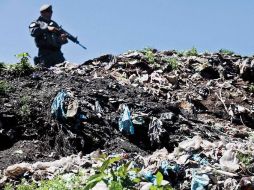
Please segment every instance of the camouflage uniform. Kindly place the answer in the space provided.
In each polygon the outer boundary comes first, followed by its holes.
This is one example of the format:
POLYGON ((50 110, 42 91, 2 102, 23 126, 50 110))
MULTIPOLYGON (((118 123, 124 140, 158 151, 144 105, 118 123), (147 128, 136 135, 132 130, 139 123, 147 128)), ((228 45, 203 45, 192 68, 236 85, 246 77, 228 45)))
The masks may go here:
POLYGON ((61 63, 65 61, 65 59, 62 52, 61 51, 61 47, 62 45, 67 43, 69 41, 65 40, 63 41, 60 36, 62 34, 54 32, 50 32, 48 29, 48 26, 56 27, 58 28, 59 27, 57 23, 52 20, 48 20, 40 16, 38 19, 30 24, 29 29, 31 34, 35 39, 36 46, 39 48, 38 53, 38 57, 35 57, 34 60, 35 64, 37 64, 43 67, 48 67, 53 66, 56 64, 61 63))

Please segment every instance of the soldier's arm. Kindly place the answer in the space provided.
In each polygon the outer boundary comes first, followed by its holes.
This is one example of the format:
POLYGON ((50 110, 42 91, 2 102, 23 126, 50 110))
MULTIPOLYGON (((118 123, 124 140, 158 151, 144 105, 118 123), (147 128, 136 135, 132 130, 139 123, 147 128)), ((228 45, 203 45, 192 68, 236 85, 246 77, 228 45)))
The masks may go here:
POLYGON ((60 39, 61 39, 61 43, 62 45, 68 43, 67 35, 65 34, 61 34, 60 39))
POLYGON ((31 36, 35 37, 40 35, 44 33, 46 31, 52 31, 53 33, 54 27, 53 28, 47 25, 49 24, 42 22, 32 22, 29 26, 29 31, 30 29, 31 36))
POLYGON ((55 21, 52 21, 52 26, 58 30, 56 32, 60 32, 60 34, 59 41, 60 39, 59 43, 62 45, 68 43, 67 35, 64 33, 63 34, 61 30, 58 29, 62 28, 60 27, 59 26, 55 21))

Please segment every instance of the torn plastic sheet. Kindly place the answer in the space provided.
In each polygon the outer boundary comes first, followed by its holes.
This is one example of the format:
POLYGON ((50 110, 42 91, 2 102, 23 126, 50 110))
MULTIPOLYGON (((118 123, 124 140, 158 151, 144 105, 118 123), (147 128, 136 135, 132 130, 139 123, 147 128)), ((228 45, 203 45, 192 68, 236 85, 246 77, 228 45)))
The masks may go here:
POLYGON ((51 114, 52 114, 58 119, 65 119, 66 117, 66 113, 64 112, 64 108, 63 106, 65 97, 69 96, 68 95, 65 91, 66 90, 61 90, 54 99, 52 104, 51 107, 51 114))
POLYGON ((238 162, 239 162, 238 158, 236 157, 237 153, 234 150, 230 149, 231 150, 226 150, 223 154, 219 161, 220 164, 222 169, 226 171, 233 172, 234 172, 239 169, 240 166, 238 162))
POLYGON ((173 171, 174 173, 178 173, 180 170, 180 166, 178 164, 170 165, 168 161, 167 160, 163 160, 161 163, 160 169, 161 168, 162 170, 164 175, 169 175, 169 170, 173 171))
POLYGON ((194 154, 192 157, 193 160, 197 162, 201 165, 208 165, 209 163, 207 159, 205 158, 203 158, 199 155, 201 154, 194 154))
POLYGON ((201 147, 202 139, 200 136, 195 136, 191 139, 190 139, 183 141, 180 143, 179 144, 179 148, 182 149, 186 151, 197 150, 201 147))
POLYGON ((133 135, 134 133, 134 129, 131 119, 131 115, 129 109, 127 105, 123 105, 124 112, 123 113, 120 117, 119 120, 119 129, 121 132, 125 132, 125 133, 133 135))
POLYGON ((193 170, 192 175, 191 190, 203 190, 207 189, 205 188, 209 183, 210 180, 207 174, 198 174, 194 171, 193 170))
POLYGON ((146 171, 148 172, 143 173, 144 178, 148 181, 154 183, 155 183, 156 179, 156 176, 151 173, 153 172, 149 171, 146 171))
POLYGON ((103 111, 103 110, 100 104, 99 105, 99 101, 96 101, 95 104, 95 112, 100 113, 104 112, 103 111))
POLYGON ((161 120, 156 118, 157 117, 153 117, 152 121, 149 125, 148 136, 149 134, 150 140, 152 145, 156 143, 159 144, 161 143, 160 138, 161 135, 166 131, 162 126, 162 122, 161 120))

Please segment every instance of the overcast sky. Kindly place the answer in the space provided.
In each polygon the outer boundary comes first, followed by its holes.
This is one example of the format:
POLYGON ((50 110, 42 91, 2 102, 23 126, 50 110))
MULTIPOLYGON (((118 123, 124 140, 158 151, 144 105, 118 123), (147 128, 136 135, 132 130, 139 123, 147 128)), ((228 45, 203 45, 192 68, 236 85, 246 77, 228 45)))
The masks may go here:
POLYGON ((0 62, 15 63, 17 60, 14 55, 23 52, 28 52, 33 58, 37 53, 37 49, 34 43, 34 39, 30 36, 28 27, 31 22, 39 17, 39 9, 42 4, 53 4, 53 19, 60 25, 79 39, 82 44, 88 48, 85 50, 70 41, 68 44, 63 46, 62 50, 67 60, 71 62, 80 64, 87 60, 109 53, 116 55, 132 50, 142 49, 146 47, 151 47, 160 50, 168 50, 172 49, 181 50, 185 50, 195 47, 200 52, 209 51, 213 52, 223 49, 231 50, 242 55, 254 55, 254 1, 248 0, 244 1, 234 0, 130 0, 75 0, 71 1, 63 0, 59 1, 25 0, 0 0, 0 21, 1 25, 0 46, 0 62))

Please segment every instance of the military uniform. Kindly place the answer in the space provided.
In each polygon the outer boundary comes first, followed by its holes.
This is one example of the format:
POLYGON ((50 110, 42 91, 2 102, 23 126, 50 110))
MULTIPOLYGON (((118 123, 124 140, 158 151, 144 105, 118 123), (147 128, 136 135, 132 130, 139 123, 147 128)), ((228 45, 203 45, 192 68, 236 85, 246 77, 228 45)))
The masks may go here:
POLYGON ((38 19, 30 24, 29 29, 31 34, 35 39, 36 46, 38 47, 38 57, 35 57, 34 62, 39 65, 44 67, 48 67, 53 66, 56 64, 61 63, 65 61, 65 59, 62 52, 61 51, 61 47, 62 45, 67 43, 69 41, 61 39, 61 33, 57 32, 52 32, 48 30, 48 26, 56 27, 57 28, 59 27, 57 23, 56 22, 52 20, 48 20, 40 16, 38 19))

